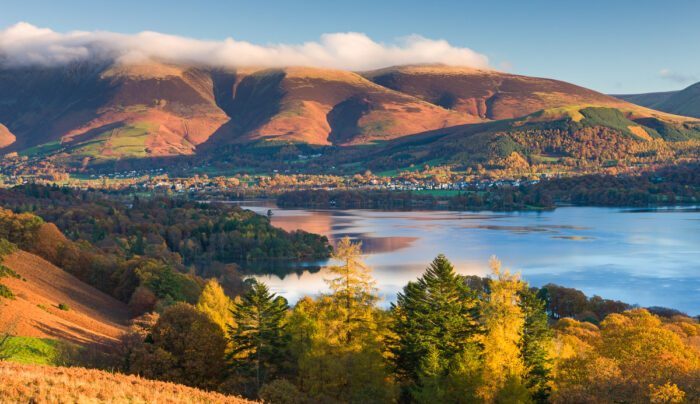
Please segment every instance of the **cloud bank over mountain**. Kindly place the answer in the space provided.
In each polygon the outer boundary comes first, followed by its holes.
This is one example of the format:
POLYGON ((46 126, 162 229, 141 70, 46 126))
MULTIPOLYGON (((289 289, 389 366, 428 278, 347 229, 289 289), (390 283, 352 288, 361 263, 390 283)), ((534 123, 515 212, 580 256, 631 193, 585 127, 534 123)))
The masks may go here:
POLYGON ((98 59, 114 59, 121 63, 137 63, 151 59, 181 63, 190 63, 224 67, 261 66, 269 67, 304 66, 351 70, 364 70, 396 65, 433 63, 480 68, 488 68, 488 58, 468 48, 451 46, 446 40, 435 40, 416 35, 400 38, 396 43, 388 44, 375 42, 365 34, 352 32, 323 34, 319 41, 300 44, 281 44, 259 45, 227 38, 221 41, 201 40, 147 31, 134 34, 126 34, 98 31, 93 32, 77 31, 59 33, 47 28, 40 28, 25 22, 21 22, 0 31, 0 62, 12 66, 37 65, 59 65, 79 60, 98 59))

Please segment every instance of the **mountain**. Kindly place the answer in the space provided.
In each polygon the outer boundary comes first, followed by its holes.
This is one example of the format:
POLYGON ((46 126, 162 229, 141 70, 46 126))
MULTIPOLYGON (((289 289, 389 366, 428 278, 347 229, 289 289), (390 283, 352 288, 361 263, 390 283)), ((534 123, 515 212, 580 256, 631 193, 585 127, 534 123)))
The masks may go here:
POLYGON ((615 107, 630 107, 627 103, 606 95, 568 83, 555 80, 515 75, 496 71, 437 65, 425 66, 402 66, 383 69, 363 73, 364 76, 378 84, 446 108, 486 120, 496 120, 520 117, 540 110, 571 105, 591 105, 615 107))
POLYGON ((640 94, 615 95, 617 98, 642 106, 674 114, 700 118, 700 81, 680 91, 675 91, 640 94))
POLYGON ((637 163, 673 163, 677 158, 698 159, 697 142, 700 138, 700 122, 682 120, 676 121, 664 115, 653 116, 606 107, 582 106, 571 106, 540 111, 518 118, 457 126, 399 138, 371 149, 343 151, 345 165, 361 160, 362 165, 374 171, 380 171, 426 165, 447 164, 462 170, 482 166, 487 169, 508 169, 517 172, 529 172, 531 168, 548 166, 563 170, 574 168, 595 171, 623 160, 637 163), (692 139, 696 142, 671 152, 670 142, 686 141, 692 139))
POLYGON ((375 84, 355 73, 311 68, 218 70, 159 64, 117 66, 82 63, 67 67, 12 69, 0 70, 0 121, 17 137, 13 143, 9 134, 0 133, 5 151, 16 151, 27 154, 67 152, 74 156, 107 159, 193 154, 197 146, 205 142, 212 144, 249 142, 261 139, 280 139, 316 144, 351 144, 391 138, 452 125, 480 121, 375 84))
MULTIPOLYGON (((149 63, 130 65, 89 62, 58 67, 0 68, 0 146, 0 153, 18 152, 21 159, 9 161, 20 166, 48 160, 55 165, 75 168, 129 166, 130 162, 143 162, 154 165, 174 164, 178 158, 190 165, 203 162, 244 166, 295 158, 301 154, 323 154, 328 167, 348 161, 348 156, 355 156, 362 161, 391 147, 418 139, 435 139, 434 133, 464 133, 532 122, 557 122, 565 118, 578 125, 582 118, 578 111, 587 108, 612 108, 620 113, 597 115, 617 120, 620 115, 638 129, 623 128, 618 134, 632 133, 637 141, 646 141, 665 131, 692 130, 693 120, 660 112, 561 81, 515 75, 501 72, 439 65, 401 66, 360 73, 307 67, 222 69, 201 66, 149 63), (355 146, 372 147, 358 154, 351 152, 355 146), (640 125, 655 130, 648 137, 640 125), (644 126, 639 119, 648 119, 644 126)), ((476 161, 473 154, 457 154, 448 148, 444 160, 467 162, 476 161)), ((620 122, 597 120, 598 127, 617 128, 620 122)), ((694 137, 686 134, 673 139, 694 137)))
POLYGON ((39 257, 24 251, 18 251, 4 257, 4 264, 18 274, 20 278, 3 277, 3 282, 17 297, 13 300, 4 299, 0 317, 0 324, 11 324, 16 322, 14 333, 18 335, 39 338, 50 338, 80 344, 115 342, 126 331, 129 315, 128 307, 123 303, 82 282, 68 273, 39 257), (58 309, 61 303, 67 305, 69 310, 58 309))

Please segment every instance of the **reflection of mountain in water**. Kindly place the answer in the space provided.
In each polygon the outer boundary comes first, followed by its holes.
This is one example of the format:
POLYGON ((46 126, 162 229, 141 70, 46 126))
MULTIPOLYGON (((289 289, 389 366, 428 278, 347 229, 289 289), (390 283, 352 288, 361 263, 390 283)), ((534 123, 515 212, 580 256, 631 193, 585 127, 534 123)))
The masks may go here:
POLYGON ((335 236, 335 240, 348 236, 355 242, 359 241, 362 242, 362 254, 376 254, 392 252, 405 248, 410 247, 412 243, 418 240, 418 237, 402 237, 398 236, 388 237, 375 237, 365 236, 364 234, 342 233, 335 236))
POLYGON ((323 211, 315 212, 311 215, 305 215, 302 217, 295 215, 274 214, 278 212, 273 210, 273 215, 271 223, 275 226, 283 229, 287 231, 292 231, 301 229, 313 233, 324 235, 329 235, 333 229, 333 225, 337 225, 338 219, 333 217, 332 212, 325 212, 323 211))

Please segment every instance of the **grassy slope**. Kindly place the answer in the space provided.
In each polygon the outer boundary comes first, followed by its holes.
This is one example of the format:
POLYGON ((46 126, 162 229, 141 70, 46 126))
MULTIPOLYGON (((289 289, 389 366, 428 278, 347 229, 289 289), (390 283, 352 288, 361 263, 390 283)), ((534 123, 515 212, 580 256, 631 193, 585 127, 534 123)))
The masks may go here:
POLYGON ((79 344, 102 343, 113 341, 125 331, 128 318, 128 309, 126 305, 86 284, 59 268, 36 256, 22 251, 4 257, 4 263, 20 275, 23 279, 4 278, 3 282, 17 295, 15 300, 1 299, 2 308, 0 323, 16 323, 14 335, 42 338, 50 338, 79 344), (60 303, 66 303, 71 309, 67 311, 58 309, 60 303))
POLYGON ((8 356, 7 361, 26 364, 51 365, 57 365, 59 360, 61 351, 68 348, 73 348, 70 343, 49 338, 38 338, 22 336, 17 336, 9 338, 7 345, 3 346, 3 354, 8 356))
POLYGON ((63 403, 112 402, 151 403, 222 403, 243 404, 253 402, 235 397, 208 392, 175 384, 148 380, 137 377, 80 368, 70 368, 0 362, 0 397, 7 402, 63 403))
MULTIPOLYGON (((654 138, 662 138, 666 141, 681 141, 691 139, 700 139, 700 124, 688 117, 686 122, 677 122, 673 116, 667 119, 665 115, 646 115, 637 110, 622 110, 614 108, 582 105, 555 108, 534 113, 525 117, 455 127, 408 136, 388 142, 371 150, 366 151, 357 157, 380 172, 379 167, 385 167, 387 159, 400 167, 407 167, 411 164, 420 165, 439 156, 446 158, 448 162, 483 161, 496 157, 506 157, 513 151, 529 154, 527 145, 517 143, 510 135, 517 132, 521 134, 530 133, 526 138, 549 131, 559 131, 561 137, 575 143, 581 141, 575 137, 571 137, 571 132, 585 128, 606 128, 620 134, 618 139, 628 139, 634 142, 646 142, 654 138)), ((543 158, 535 152, 534 156, 537 160, 543 158)), ((616 142, 610 138, 608 142, 616 142)))

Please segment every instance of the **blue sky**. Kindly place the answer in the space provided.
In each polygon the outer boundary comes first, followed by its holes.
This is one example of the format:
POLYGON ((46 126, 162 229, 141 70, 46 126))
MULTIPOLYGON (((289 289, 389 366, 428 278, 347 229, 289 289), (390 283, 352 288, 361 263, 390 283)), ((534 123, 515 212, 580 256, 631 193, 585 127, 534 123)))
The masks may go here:
POLYGON ((627 93, 672 90, 679 89, 700 80, 700 1, 630 1, 626 0, 574 2, 568 1, 483 1, 476 3, 464 1, 405 1, 384 0, 290 1, 264 0, 249 2, 200 0, 196 2, 172 0, 71 1, 2 0, 1 29, 22 21, 59 32, 78 30, 135 33, 146 30, 200 39, 221 40, 228 37, 257 44, 298 44, 319 39, 323 33, 354 32, 364 33, 376 42, 392 44, 400 37, 417 34, 430 39, 443 39, 456 47, 465 47, 487 56, 491 67, 515 73, 560 79, 607 93, 627 93))

